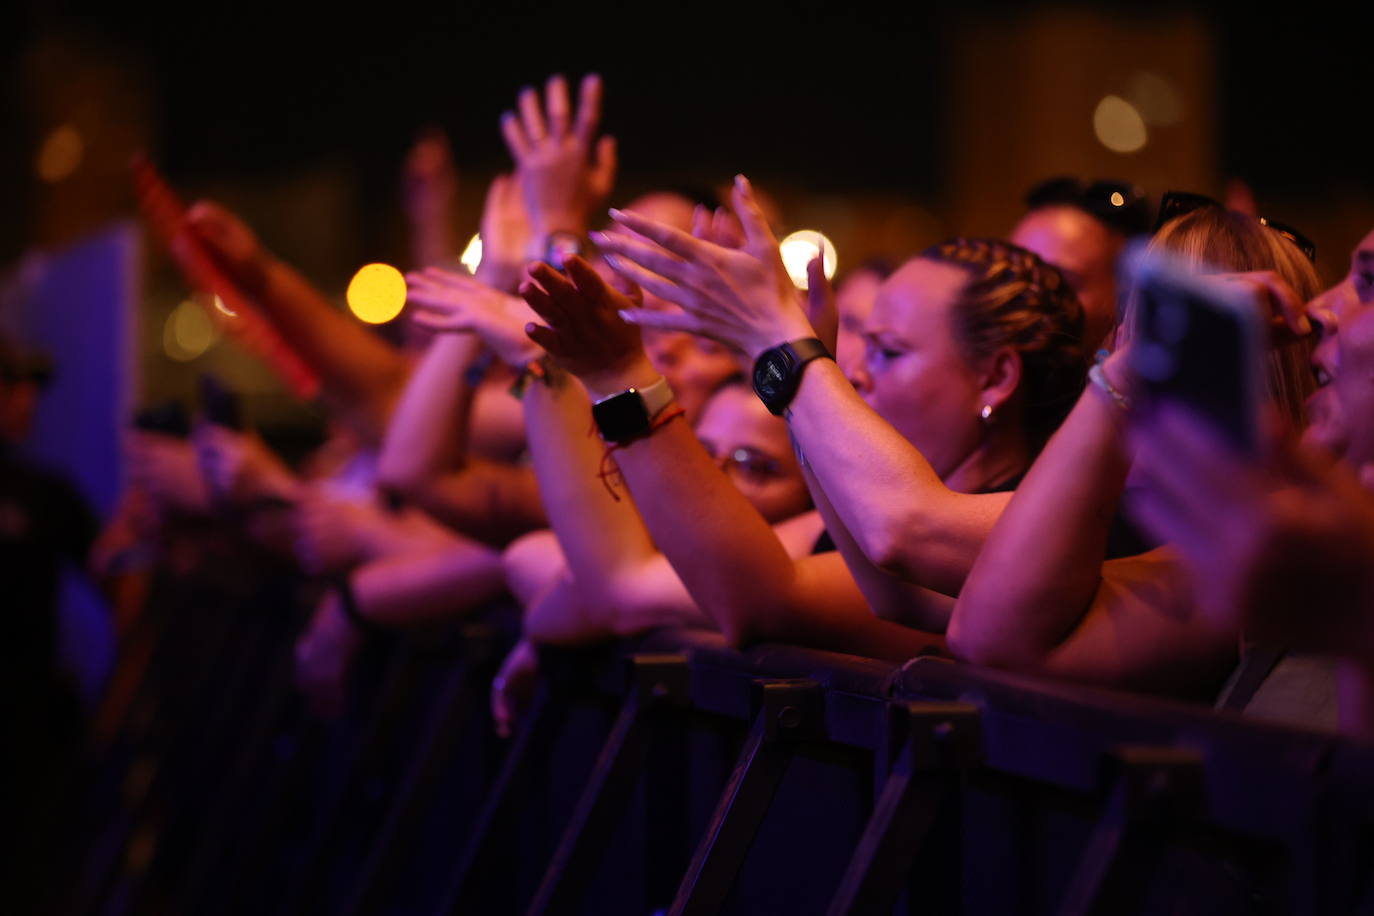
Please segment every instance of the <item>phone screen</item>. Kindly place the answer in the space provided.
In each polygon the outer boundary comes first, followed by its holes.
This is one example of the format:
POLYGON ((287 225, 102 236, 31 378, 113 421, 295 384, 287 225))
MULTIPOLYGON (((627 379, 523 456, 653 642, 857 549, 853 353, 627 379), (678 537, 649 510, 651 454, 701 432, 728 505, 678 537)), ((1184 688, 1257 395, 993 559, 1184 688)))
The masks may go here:
POLYGON ((1138 260, 1131 367, 1139 383, 1138 397, 1146 401, 1171 401, 1187 407, 1209 422, 1236 450, 1253 455, 1259 448, 1259 419, 1262 396, 1263 333, 1254 306, 1242 297, 1199 280, 1156 254, 1138 260))

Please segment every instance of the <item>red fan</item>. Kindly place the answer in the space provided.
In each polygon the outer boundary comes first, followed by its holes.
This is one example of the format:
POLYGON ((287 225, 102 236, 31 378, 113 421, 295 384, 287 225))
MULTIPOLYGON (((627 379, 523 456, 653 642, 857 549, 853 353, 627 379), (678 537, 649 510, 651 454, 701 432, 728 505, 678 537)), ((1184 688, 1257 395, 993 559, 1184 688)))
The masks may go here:
POLYGON ((234 317, 219 316, 231 334, 267 363, 282 377, 293 392, 304 399, 314 398, 319 389, 319 380, 314 372, 277 332, 252 302, 251 298, 222 270, 200 239, 188 229, 185 206, 149 160, 141 154, 134 159, 132 169, 136 194, 145 217, 170 252, 175 244, 177 251, 176 261, 188 283, 195 289, 212 293, 218 297, 234 317))

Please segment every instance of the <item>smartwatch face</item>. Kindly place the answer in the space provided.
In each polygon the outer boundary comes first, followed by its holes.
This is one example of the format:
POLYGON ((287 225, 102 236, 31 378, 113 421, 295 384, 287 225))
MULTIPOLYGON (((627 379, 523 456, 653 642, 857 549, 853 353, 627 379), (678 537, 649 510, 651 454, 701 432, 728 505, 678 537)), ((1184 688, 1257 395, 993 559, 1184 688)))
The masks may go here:
POLYGON ((753 383, 757 394, 768 405, 785 396, 790 378, 790 361, 780 349, 773 349, 761 355, 754 369, 753 383))
POLYGON ((606 441, 619 442, 645 433, 649 425, 649 417, 642 397, 637 391, 625 392, 593 405, 593 416, 599 430, 606 441))

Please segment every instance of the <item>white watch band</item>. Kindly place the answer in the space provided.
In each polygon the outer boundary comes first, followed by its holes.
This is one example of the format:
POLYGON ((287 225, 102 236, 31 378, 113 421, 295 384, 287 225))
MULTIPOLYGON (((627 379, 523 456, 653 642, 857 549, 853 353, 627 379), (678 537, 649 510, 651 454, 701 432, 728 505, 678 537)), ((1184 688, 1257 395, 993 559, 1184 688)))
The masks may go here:
POLYGON ((657 381, 647 386, 637 389, 642 399, 649 419, 651 423, 666 409, 671 405, 674 399, 674 394, 665 377, 660 377, 657 381))

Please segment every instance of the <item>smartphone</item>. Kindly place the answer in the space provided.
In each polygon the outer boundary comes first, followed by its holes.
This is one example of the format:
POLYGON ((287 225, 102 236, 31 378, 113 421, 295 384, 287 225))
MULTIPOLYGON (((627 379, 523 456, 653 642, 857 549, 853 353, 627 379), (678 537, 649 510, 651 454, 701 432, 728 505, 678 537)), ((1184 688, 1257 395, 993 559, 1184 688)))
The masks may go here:
POLYGON ((241 407, 238 395, 220 383, 216 377, 204 372, 199 378, 200 398, 202 413, 208 422, 234 430, 243 430, 241 407))
POLYGON ((1186 407, 1206 421, 1239 453, 1255 455, 1260 449, 1261 414, 1264 401, 1264 364, 1267 329, 1252 301, 1240 288, 1228 288, 1229 284, 1208 281, 1167 254, 1137 249, 1127 255, 1132 294, 1130 367, 1137 381, 1135 397, 1143 404, 1170 402, 1186 407))

